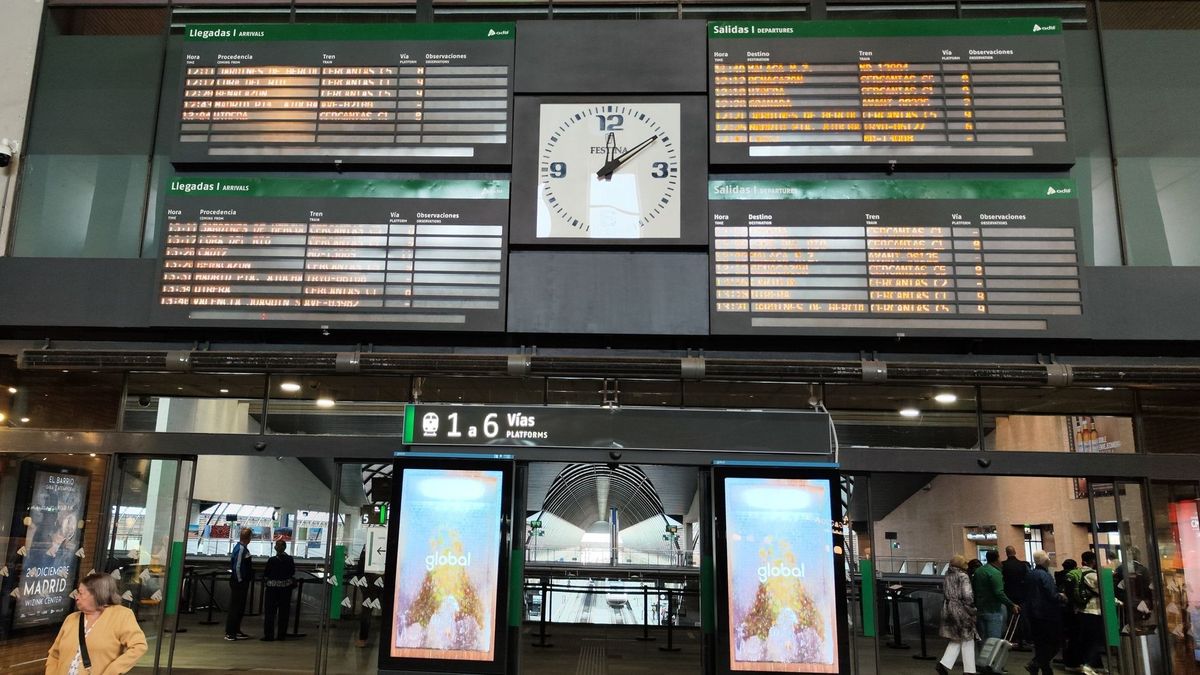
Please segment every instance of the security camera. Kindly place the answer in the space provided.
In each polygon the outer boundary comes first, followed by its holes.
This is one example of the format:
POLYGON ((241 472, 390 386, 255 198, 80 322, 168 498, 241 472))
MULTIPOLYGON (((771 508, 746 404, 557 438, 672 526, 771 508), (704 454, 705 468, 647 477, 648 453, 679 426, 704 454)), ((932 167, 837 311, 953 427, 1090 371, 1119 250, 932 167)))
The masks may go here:
POLYGON ((137 400, 139 407, 149 407, 152 400, 150 396, 146 395, 140 395, 137 400))
POLYGON ((259 441, 254 443, 253 447, 255 451, 261 452, 265 450, 268 444, 264 441, 259 441))
POLYGON ((0 140, 0 168, 6 167, 10 165, 13 159, 18 154, 19 142, 5 138, 0 140))

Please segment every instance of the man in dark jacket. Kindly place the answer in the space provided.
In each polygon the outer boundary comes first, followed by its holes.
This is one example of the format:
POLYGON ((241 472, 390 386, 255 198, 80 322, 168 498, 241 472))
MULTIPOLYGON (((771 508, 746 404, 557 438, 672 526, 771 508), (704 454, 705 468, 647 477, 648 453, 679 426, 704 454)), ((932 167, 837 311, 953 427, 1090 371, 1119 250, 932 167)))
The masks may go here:
MULTIPOLYGON (((1024 598, 1026 578, 1030 571, 1029 565, 1017 557, 1015 547, 1007 546, 1005 550, 1006 558, 1001 565, 1005 592, 1018 605, 1024 605, 1024 598)), ((1017 644, 1015 648, 1019 650, 1027 649, 1026 644, 1029 639, 1029 633, 1027 621, 1024 617, 1018 617, 1018 622, 1014 640, 1017 644)))
POLYGON ((252 558, 248 548, 253 532, 248 528, 243 528, 240 532, 239 543, 232 548, 230 560, 230 604, 227 615, 224 640, 232 641, 250 637, 241 631, 241 622, 245 609, 247 594, 253 582, 252 558))
POLYGON ((1024 600, 1022 616, 1030 623, 1034 646, 1034 658, 1025 668, 1033 675, 1053 675, 1052 659, 1060 647, 1062 630, 1061 622, 1062 618, 1061 609, 1066 600, 1066 596, 1059 593, 1049 569, 1050 564, 1048 554, 1040 550, 1034 553, 1035 568, 1025 576, 1025 585, 1022 596, 1024 600))
POLYGON ((1004 588, 1002 573, 1000 567, 998 550, 989 550, 986 554, 987 563, 978 569, 971 578, 980 636, 985 641, 989 638, 1002 636, 1005 620, 1005 607, 1010 612, 1019 613, 1020 609, 1007 595, 1004 588))
POLYGON ((266 584, 264 603, 264 641, 285 640, 288 618, 290 611, 292 589, 295 584, 295 566, 293 558, 286 552, 287 544, 282 538, 275 541, 276 555, 268 560, 264 573, 266 584))

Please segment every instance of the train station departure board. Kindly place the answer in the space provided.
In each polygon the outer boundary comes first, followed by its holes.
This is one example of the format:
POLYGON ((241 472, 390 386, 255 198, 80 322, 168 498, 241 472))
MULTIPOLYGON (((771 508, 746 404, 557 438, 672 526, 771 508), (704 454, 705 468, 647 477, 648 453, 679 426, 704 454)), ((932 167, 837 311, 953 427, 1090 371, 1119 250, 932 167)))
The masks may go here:
POLYGON ((504 329, 505 244, 507 236, 509 186, 507 181, 449 180, 408 181, 222 177, 177 177, 169 184, 162 240, 157 319, 168 325, 276 321, 303 325, 356 324, 393 328, 498 331, 504 329))
POLYGON ((419 164, 463 163, 502 165, 510 164, 514 23, 468 24, 291 24, 186 26, 175 149, 172 158, 176 163, 232 162, 289 163, 293 162, 419 164))
POLYGON ((999 19, 971 21, 934 21, 712 22, 708 27, 710 82, 710 157, 713 164, 915 163, 922 164, 1069 164, 1075 161, 1068 142, 1063 64, 1065 51, 1061 23, 1056 19, 999 19))
POLYGON ((1068 180, 1009 180, 730 181, 709 182, 709 204, 712 232, 712 296, 711 329, 714 334, 799 333, 854 329, 893 333, 927 329, 962 332, 991 331, 1006 334, 1043 331, 1079 318, 1082 304, 1077 245, 1078 209, 1074 183, 1068 180))

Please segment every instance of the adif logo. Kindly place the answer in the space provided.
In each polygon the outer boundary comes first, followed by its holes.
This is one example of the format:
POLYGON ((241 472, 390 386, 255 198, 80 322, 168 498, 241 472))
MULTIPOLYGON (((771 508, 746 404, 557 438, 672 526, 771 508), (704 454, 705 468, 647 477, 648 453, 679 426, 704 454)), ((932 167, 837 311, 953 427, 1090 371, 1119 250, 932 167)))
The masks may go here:
POLYGON ((1046 194, 1049 196, 1058 195, 1067 195, 1072 193, 1072 188, 1067 187, 1061 188, 1056 188, 1052 186, 1049 186, 1046 194))
POLYGON ((498 31, 494 29, 489 29, 488 33, 488 37, 499 36, 505 36, 509 35, 510 31, 506 29, 498 31))
POLYGON ((425 564, 427 571, 433 571, 434 568, 439 566, 460 567, 466 568, 471 566, 471 562, 472 554, 469 552, 462 556, 457 556, 447 553, 437 553, 431 554, 425 558, 425 564))
POLYGON ((424 415, 422 419, 422 428, 424 436, 436 436, 439 426, 439 418, 437 414, 432 412, 429 412, 424 415))
POLYGON ((763 565, 757 570, 760 581, 764 583, 771 577, 779 577, 800 579, 805 577, 805 569, 803 564, 797 567, 777 566, 763 565))
POLYGON ((1037 24, 1034 24, 1032 32, 1050 31, 1054 31, 1057 27, 1053 25, 1045 26, 1044 27, 1037 24))

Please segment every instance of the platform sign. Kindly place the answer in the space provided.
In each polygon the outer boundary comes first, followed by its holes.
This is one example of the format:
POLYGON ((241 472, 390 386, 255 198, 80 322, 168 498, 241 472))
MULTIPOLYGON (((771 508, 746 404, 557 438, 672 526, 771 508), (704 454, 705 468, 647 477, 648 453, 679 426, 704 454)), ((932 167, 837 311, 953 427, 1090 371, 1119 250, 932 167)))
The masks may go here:
POLYGON ((502 673, 505 663, 504 621, 507 604, 507 575, 512 484, 511 463, 405 458, 394 465, 395 486, 385 574, 388 601, 385 607, 385 636, 381 641, 380 672, 502 673))
POLYGON ((735 452, 774 451, 825 456, 832 454, 829 415, 821 412, 788 410, 756 411, 619 407, 410 404, 406 407, 404 441, 406 445, 494 446, 706 450, 735 452))
POLYGON ((717 555, 719 659, 724 672, 773 673, 839 673, 847 664, 843 545, 838 519, 836 474, 805 474, 783 468, 715 468, 718 526, 717 555))

